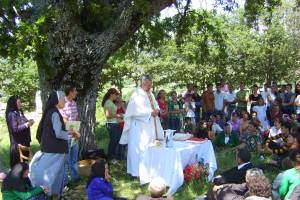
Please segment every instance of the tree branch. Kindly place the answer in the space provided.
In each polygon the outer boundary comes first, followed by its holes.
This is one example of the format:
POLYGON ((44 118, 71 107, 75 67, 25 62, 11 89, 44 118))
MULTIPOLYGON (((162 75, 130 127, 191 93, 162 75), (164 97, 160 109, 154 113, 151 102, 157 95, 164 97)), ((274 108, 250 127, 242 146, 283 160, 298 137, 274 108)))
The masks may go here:
POLYGON ((143 22, 150 20, 150 18, 160 13, 160 11, 167 7, 172 5, 176 0, 154 0, 150 1, 144 1, 148 3, 147 10, 141 10, 136 9, 133 5, 123 10, 119 17, 115 22, 113 26, 106 30, 102 33, 98 35, 92 35, 96 42, 95 41, 94 49, 99 52, 94 55, 98 56, 97 60, 104 62, 115 50, 119 48, 145 23, 143 22), (106 52, 102 52, 103 47, 107 47, 106 52))

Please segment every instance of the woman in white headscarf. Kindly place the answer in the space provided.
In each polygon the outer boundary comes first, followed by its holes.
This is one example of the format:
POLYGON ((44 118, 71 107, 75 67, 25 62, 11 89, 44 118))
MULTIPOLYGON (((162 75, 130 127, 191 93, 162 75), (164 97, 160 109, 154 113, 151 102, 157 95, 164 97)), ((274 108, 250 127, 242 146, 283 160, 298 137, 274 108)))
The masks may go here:
POLYGON ((63 91, 55 91, 50 94, 37 131, 37 138, 41 146, 41 150, 36 153, 33 158, 30 164, 30 178, 33 185, 39 185, 46 186, 49 190, 48 195, 58 197, 62 195, 63 189, 64 167, 66 159, 66 155, 68 152, 68 140, 70 139, 69 135, 71 135, 78 138, 80 135, 74 131, 66 131, 63 119, 59 111, 59 109, 63 108, 65 103, 64 99, 65 95, 63 91))

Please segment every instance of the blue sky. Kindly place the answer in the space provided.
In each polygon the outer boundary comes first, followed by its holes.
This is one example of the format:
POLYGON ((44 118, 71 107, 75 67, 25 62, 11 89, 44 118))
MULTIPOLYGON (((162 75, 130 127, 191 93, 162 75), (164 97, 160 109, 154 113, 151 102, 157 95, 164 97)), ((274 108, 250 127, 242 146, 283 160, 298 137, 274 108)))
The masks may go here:
MULTIPOLYGON (((192 0, 191 6, 193 7, 191 8, 202 8, 206 9, 211 10, 213 9, 213 5, 215 2, 215 0, 192 0)), ((171 17, 175 15, 178 11, 177 10, 174 6, 172 6, 165 9, 161 12, 161 17, 163 18, 167 17, 171 17)), ((240 5, 238 6, 243 7, 245 2, 245 0, 234 0, 240 5)), ((221 7, 220 9, 216 9, 221 12, 222 11, 221 7)))

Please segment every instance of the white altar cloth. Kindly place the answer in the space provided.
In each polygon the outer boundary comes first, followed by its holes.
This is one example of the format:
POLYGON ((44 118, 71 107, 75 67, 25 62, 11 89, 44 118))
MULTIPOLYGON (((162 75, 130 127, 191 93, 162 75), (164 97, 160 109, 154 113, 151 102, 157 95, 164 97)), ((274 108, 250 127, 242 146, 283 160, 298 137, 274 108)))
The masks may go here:
POLYGON ((184 182, 184 176, 183 171, 186 166, 193 163, 196 158, 203 159, 204 163, 209 165, 209 175, 208 179, 211 180, 213 177, 214 173, 217 168, 217 164, 214 151, 213 146, 210 140, 208 140, 201 143, 192 143, 185 141, 174 141, 173 148, 159 147, 149 147, 144 153, 142 157, 139 169, 140 181, 141 184, 145 184, 150 182, 155 178, 159 177, 163 179, 169 187, 167 194, 172 196, 177 190, 184 182))

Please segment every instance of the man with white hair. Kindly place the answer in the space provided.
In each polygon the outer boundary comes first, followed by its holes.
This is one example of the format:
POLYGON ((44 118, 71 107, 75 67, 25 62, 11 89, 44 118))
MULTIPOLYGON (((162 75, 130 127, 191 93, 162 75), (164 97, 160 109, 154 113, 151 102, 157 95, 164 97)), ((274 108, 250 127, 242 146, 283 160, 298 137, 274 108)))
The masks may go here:
POLYGON ((247 170, 245 178, 246 182, 241 184, 226 184, 218 186, 214 186, 213 190, 214 196, 215 194, 215 199, 230 200, 247 200, 267 200, 271 199, 271 186, 268 180, 265 176, 262 170, 257 168, 253 168, 248 170, 247 170))
POLYGON ((120 140, 120 144, 128 144, 127 165, 127 173, 128 173, 135 177, 139 177, 139 170, 140 160, 143 153, 155 140, 163 139, 163 131, 158 115, 159 111, 159 107, 156 101, 154 96, 151 91, 152 85, 152 80, 150 76, 144 76, 141 81, 141 85, 134 91, 129 101, 124 118, 125 123, 122 135, 120 140))

